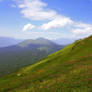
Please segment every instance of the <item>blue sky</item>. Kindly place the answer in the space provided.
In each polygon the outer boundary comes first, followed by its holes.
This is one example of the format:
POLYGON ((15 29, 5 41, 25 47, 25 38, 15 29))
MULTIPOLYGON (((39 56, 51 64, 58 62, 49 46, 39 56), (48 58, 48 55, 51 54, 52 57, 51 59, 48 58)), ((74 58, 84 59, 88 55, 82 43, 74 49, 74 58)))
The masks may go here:
POLYGON ((83 38, 88 36, 92 34, 92 0, 0 0, 0 36, 12 37, 20 39, 34 39, 40 37, 42 37, 50 39, 69 38, 74 38, 72 39, 79 38, 83 38))

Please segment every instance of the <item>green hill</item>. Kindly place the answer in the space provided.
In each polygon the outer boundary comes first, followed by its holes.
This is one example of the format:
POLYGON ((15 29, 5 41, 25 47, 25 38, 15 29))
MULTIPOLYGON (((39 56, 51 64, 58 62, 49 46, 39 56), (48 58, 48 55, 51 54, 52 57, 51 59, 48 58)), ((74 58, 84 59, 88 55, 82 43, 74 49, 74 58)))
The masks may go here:
POLYGON ((15 73, 11 74, 11 75, 0 78, 0 92, 92 92, 92 36, 91 36, 87 38, 82 40, 77 41, 73 44, 70 45, 66 47, 60 51, 57 52, 49 56, 43 60, 32 65, 28 67, 26 67, 22 69, 15 73))

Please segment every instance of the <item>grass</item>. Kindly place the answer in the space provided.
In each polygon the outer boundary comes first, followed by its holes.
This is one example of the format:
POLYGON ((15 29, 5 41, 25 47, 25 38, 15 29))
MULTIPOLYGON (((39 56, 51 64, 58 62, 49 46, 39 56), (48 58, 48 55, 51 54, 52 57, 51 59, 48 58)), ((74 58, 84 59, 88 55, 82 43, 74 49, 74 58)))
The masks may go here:
POLYGON ((10 75, 3 77, 0 78, 0 92, 92 92, 92 37, 90 37, 85 39, 84 39, 76 42, 64 48, 64 49, 57 52, 51 55, 50 55, 46 58, 41 61, 34 64, 30 66, 23 68, 17 72, 13 73, 10 75))

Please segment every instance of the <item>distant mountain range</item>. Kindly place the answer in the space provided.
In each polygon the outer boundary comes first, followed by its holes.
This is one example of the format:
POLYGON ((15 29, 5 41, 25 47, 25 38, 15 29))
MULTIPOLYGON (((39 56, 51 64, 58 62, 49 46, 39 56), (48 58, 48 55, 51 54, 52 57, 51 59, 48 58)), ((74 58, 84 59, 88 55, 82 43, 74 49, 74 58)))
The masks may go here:
POLYGON ((20 42, 24 40, 21 40, 17 39, 6 37, 0 37, 0 47, 5 47, 18 44, 20 42))
MULTIPOLYGON (((15 45, 23 41, 24 41, 24 43, 23 43, 20 45, 25 44, 25 41, 26 40, 21 39, 17 39, 6 37, 0 37, 0 47, 7 47, 13 45, 15 45)), ((62 39, 51 40, 55 43, 61 45, 67 45, 72 43, 77 39, 67 38, 60 38, 62 39)), ((31 43, 35 43, 36 41, 36 44, 38 40, 41 42, 43 40, 40 40, 44 38, 38 38, 38 39, 37 41, 31 40, 30 39, 26 41, 27 44, 31 42, 31 43)), ((44 44, 46 43, 44 42, 43 42, 44 44)))
POLYGON ((26 40, 22 42, 18 43, 20 44, 15 45, 2 48, 0 48, 0 75, 8 74, 9 73, 13 72, 22 67, 26 66, 30 64, 32 64, 44 58, 50 54, 59 50, 63 48, 65 46, 58 45, 54 43, 53 42, 46 39, 40 38, 39 39, 33 40, 26 40))

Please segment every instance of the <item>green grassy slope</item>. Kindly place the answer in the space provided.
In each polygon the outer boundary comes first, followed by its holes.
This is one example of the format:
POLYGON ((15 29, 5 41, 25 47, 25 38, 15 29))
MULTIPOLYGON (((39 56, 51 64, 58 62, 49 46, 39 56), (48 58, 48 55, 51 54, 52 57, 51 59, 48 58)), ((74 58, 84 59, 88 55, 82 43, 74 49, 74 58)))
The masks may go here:
POLYGON ((66 47, 62 50, 55 53, 49 56, 43 60, 39 62, 28 67, 24 68, 17 72, 5 77, 0 78, 0 92, 92 92, 92 36, 83 40, 77 41, 73 44, 66 47))

